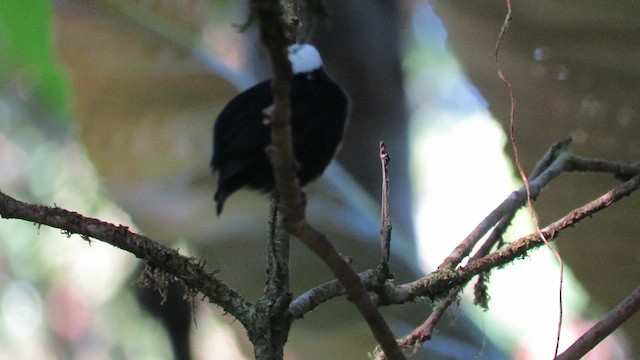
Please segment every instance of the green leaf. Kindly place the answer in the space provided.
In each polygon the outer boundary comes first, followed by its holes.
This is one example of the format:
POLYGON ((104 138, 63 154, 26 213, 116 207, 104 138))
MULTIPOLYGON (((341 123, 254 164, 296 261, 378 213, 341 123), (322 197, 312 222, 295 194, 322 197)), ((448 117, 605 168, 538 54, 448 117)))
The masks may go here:
POLYGON ((27 86, 31 87, 36 98, 40 102, 58 118, 66 119, 69 112, 69 88, 65 74, 55 58, 52 31, 52 5, 49 1, 41 0, 2 0, 0 4, 0 81, 5 81, 17 76, 20 81, 26 81, 27 86))

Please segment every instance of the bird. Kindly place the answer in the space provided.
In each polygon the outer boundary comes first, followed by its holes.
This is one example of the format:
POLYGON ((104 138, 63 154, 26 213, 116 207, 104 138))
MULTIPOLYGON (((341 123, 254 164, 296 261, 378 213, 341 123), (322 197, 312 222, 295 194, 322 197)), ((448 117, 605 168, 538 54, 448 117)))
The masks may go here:
MULTIPOLYGON (((316 48, 310 44, 293 44, 288 49, 288 57, 292 66, 293 76, 291 84, 291 123, 294 155, 298 165, 297 176, 302 187, 319 177, 334 158, 340 146, 350 112, 350 103, 348 95, 325 71, 321 56, 316 48)), ((267 193, 274 190, 275 182, 271 165, 264 150, 271 142, 269 125, 264 122, 264 110, 272 105, 273 99, 270 79, 257 84, 234 97, 221 111, 216 120, 213 133, 213 154, 210 165, 213 172, 218 174, 218 186, 214 196, 217 215, 220 216, 225 202, 230 195, 244 187, 267 193)))

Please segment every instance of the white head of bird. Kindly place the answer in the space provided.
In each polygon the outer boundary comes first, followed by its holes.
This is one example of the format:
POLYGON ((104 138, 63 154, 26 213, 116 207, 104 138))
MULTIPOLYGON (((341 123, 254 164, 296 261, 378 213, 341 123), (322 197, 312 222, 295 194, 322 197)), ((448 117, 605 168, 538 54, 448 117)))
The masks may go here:
POLYGON ((288 58, 292 65, 293 74, 307 73, 322 68, 323 64, 321 57, 317 49, 312 44, 293 44, 288 49, 288 58))

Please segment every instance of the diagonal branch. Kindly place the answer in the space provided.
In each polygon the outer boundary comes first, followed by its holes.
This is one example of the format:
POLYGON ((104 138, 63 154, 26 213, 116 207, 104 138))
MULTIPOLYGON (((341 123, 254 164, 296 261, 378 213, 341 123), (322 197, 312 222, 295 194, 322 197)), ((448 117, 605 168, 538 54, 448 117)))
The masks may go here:
MULTIPOLYGON (((538 231, 521 238, 507 246, 479 259, 469 262, 466 266, 456 269, 443 267, 416 281, 400 285, 393 288, 393 296, 388 296, 385 302, 378 305, 387 305, 393 303, 403 303, 414 300, 418 297, 423 296, 434 298, 441 296, 450 290, 453 286, 463 285, 476 275, 480 274, 497 267, 502 266, 524 256, 527 252, 544 244, 540 237, 538 231)), ((560 219, 544 228, 540 231, 547 240, 553 240, 564 230, 575 225, 586 218, 588 218, 634 192, 640 188, 640 175, 636 175, 628 181, 623 183, 596 199, 572 211, 560 219)))
POLYGON ((519 190, 515 191, 485 218, 453 251, 443 262, 438 268, 443 268, 447 267, 452 268, 458 265, 464 257, 468 256, 475 245, 493 226, 506 216, 513 213, 519 208, 525 204, 529 195, 533 199, 537 198, 542 188, 552 180, 571 167, 570 157, 572 156, 565 150, 559 151, 553 162, 537 177, 529 182, 528 187, 521 187, 519 190))
MULTIPOLYGON (((554 144, 541 159, 530 177, 535 180, 543 173, 543 180, 536 184, 541 188, 546 186, 555 177, 555 173, 560 168, 564 171, 584 171, 609 172, 618 177, 623 176, 632 176, 640 173, 640 164, 630 164, 606 160, 582 158, 568 153, 566 148, 571 141, 567 139, 554 144), (544 173, 549 167, 553 167, 551 173, 544 173), (560 160, 556 161, 560 154, 564 154, 560 160)), ((375 303, 379 306, 402 303, 415 300, 418 295, 414 286, 416 282, 395 286, 388 284, 381 284, 379 279, 380 271, 371 269, 358 274, 369 291, 381 290, 389 299, 371 295, 375 303)), ((584 207, 576 210, 546 228, 557 237, 562 230, 580 220, 604 208, 609 201, 616 201, 638 188, 632 181, 611 191, 612 197, 602 197, 590 203, 584 207)), ((345 294, 344 288, 335 280, 321 285, 306 292, 292 302, 290 309, 295 318, 299 318, 306 313, 331 298, 341 296, 345 294)), ((495 239, 485 243, 469 261, 470 265, 477 266, 476 260, 483 259, 488 253, 495 239)), ((510 219, 517 207, 498 222, 500 229, 495 228, 491 238, 498 238, 508 223, 504 219, 510 219)), ((434 323, 433 319, 427 321, 423 327, 417 329, 415 334, 426 339, 434 323)), ((522 242, 514 242, 509 249, 497 251, 497 255, 505 251, 505 256, 515 248, 522 248, 522 242)), ((448 279, 462 285, 467 281, 456 280, 454 276, 462 276, 469 279, 473 276, 462 272, 458 275, 449 272, 455 279, 448 279)), ((443 269, 429 275, 435 278, 446 276, 448 272, 443 269)), ((423 291, 422 295, 435 296, 442 293, 434 290, 423 291)), ((501 260, 501 264, 517 257, 525 252, 519 252, 509 255, 509 259, 501 260)), ((419 338, 415 336, 404 338, 404 342, 409 343, 419 338)), ((448 296, 450 301, 456 297, 457 292, 449 291, 448 296)), ((482 263, 489 269, 499 266, 482 263)), ((523 206, 526 200, 522 198, 519 207, 523 206)), ((480 228, 488 222, 483 222, 478 227, 480 228)), ((505 202, 514 197, 513 193, 505 202)), ((472 233, 477 233, 482 230, 477 229, 472 233)), ((522 239, 530 239, 533 234, 522 239)), ((446 310, 445 304, 440 310, 446 310)), ((435 319, 440 315, 434 314, 435 319)))
POLYGON ((561 354, 557 356, 556 360, 580 359, 598 344, 618 328, 627 320, 632 316, 640 311, 640 288, 636 288, 632 293, 609 312, 604 317, 577 340, 567 349, 561 354))

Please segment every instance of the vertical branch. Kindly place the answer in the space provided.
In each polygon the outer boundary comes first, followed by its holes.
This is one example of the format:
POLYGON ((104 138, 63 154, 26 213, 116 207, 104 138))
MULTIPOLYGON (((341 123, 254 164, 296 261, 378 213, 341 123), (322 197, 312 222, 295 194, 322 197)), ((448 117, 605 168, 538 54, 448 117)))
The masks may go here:
POLYGON ((289 260, 289 235, 282 227, 279 222, 279 217, 277 207, 277 195, 274 194, 271 201, 269 223, 269 235, 267 243, 267 272, 266 287, 264 297, 268 300, 272 300, 277 301, 282 295, 290 299, 289 286, 289 270, 288 266, 289 260))
POLYGON ((282 22, 282 8, 279 0, 252 0, 252 10, 259 21, 261 40, 268 50, 274 74, 272 82, 273 106, 265 111, 265 120, 271 127, 271 136, 272 144, 266 150, 272 164, 276 186, 280 199, 280 209, 282 213, 282 224, 287 231, 296 237, 325 262, 347 291, 349 301, 353 302, 367 322, 374 336, 390 359, 404 359, 391 330, 373 302, 359 277, 326 237, 311 227, 305 220, 305 202, 300 189, 292 144, 292 133, 290 125, 290 99, 292 71, 287 55, 287 40, 282 22))
POLYGON ((271 126, 271 144, 266 150, 272 164, 276 188, 280 197, 280 204, 284 221, 294 226, 303 221, 304 201, 301 195, 292 143, 292 133, 290 125, 291 109, 291 83, 293 76, 291 65, 288 57, 287 48, 289 43, 282 22, 282 8, 279 0, 252 0, 252 9, 258 17, 262 44, 267 48, 274 75, 271 85, 273 97, 273 106, 265 111, 266 122, 271 126))
POLYGON ((293 319, 288 309, 292 297, 289 288, 289 234, 283 230, 278 220, 277 201, 278 195, 274 193, 271 200, 269 223, 269 234, 267 244, 267 263, 265 288, 263 296, 255 303, 255 321, 250 331, 251 339, 254 344, 254 352, 257 359, 283 358, 283 347, 285 346, 293 319))
MULTIPOLYGON (((292 146, 292 134, 290 126, 290 100, 291 82, 293 75, 287 52, 288 41, 281 23, 283 13, 279 0, 251 0, 251 11, 258 18, 262 43, 267 47, 274 74, 271 86, 273 97, 273 105, 265 111, 265 123, 271 125, 271 134, 272 144, 265 149, 272 163, 276 180, 276 191, 280 199, 286 199, 300 205, 301 203, 292 146), (294 185, 289 187, 280 186, 283 181, 294 185)), ((288 337, 291 321, 288 311, 288 305, 291 299, 288 284, 288 264, 281 263, 288 260, 288 240, 279 242, 277 229, 282 223, 277 218, 273 220, 273 238, 269 240, 269 277, 265 294, 256 304, 256 324, 249 333, 250 338, 254 345, 254 353, 257 359, 283 358, 283 349, 288 337), (280 275, 287 277, 284 284, 280 284, 280 275), (285 252, 286 254, 274 254, 277 252, 285 252)))
POLYGON ((390 218, 389 187, 389 182, 388 165, 390 161, 390 158, 386 150, 386 146, 384 142, 380 140, 379 145, 379 154, 381 162, 382 174, 382 198, 381 221, 381 245, 382 257, 381 262, 383 266, 388 266, 390 255, 390 247, 392 226, 390 218))

